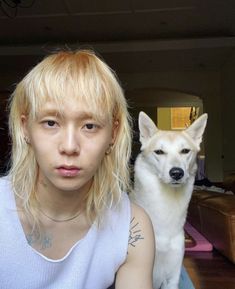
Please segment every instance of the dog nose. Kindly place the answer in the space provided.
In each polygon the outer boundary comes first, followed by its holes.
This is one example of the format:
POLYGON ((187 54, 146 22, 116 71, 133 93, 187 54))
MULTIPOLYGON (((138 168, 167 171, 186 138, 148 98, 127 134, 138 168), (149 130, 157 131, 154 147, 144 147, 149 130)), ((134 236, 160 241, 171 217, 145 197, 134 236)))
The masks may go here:
POLYGON ((177 167, 173 167, 170 171, 169 173, 172 178, 177 181, 177 180, 181 179, 184 175, 184 173, 183 169, 177 167))

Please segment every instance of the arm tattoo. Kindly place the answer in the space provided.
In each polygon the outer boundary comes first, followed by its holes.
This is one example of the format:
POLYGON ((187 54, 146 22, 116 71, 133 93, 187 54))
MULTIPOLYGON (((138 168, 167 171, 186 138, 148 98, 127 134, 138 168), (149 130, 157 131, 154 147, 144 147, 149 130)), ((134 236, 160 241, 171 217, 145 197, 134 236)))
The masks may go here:
POLYGON ((140 240, 144 239, 144 238, 141 233, 141 229, 139 228, 139 224, 135 219, 135 217, 133 217, 130 224, 129 236, 129 240, 128 244, 132 246, 133 247, 137 246, 136 245, 136 242, 140 240))

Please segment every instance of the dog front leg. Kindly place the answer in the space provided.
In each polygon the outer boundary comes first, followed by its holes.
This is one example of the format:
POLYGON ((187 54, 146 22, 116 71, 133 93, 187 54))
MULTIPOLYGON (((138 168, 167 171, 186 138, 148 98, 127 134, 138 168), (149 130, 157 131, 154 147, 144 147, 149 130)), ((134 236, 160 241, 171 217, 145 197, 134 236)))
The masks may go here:
POLYGON ((180 273, 182 271, 177 269, 174 273, 174 275, 172 277, 162 284, 161 289, 179 289, 179 285, 180 273))

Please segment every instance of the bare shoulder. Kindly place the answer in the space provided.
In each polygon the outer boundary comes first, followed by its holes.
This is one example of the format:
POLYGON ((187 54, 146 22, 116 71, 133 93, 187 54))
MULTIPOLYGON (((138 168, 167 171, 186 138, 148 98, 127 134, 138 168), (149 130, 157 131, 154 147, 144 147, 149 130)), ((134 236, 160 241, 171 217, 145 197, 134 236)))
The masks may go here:
POLYGON ((138 205, 132 202, 131 205, 132 216, 133 215, 135 215, 141 218, 146 219, 150 221, 150 219, 146 211, 145 210, 145 209, 138 205))
POLYGON ((152 278, 153 266, 155 254, 155 243, 153 229, 151 221, 144 209, 134 204, 131 204, 132 215, 130 224, 129 235, 128 253, 127 255, 126 262, 122 265, 117 274, 116 283, 116 289, 122 288, 131 289, 140 289, 144 288, 147 289, 152 289, 152 278))
POLYGON ((129 244, 129 249, 130 249, 137 246, 141 246, 141 242, 144 243, 152 243, 154 240, 154 236, 152 223, 149 216, 143 208, 137 205, 132 203, 131 206, 131 221, 130 225, 129 244))

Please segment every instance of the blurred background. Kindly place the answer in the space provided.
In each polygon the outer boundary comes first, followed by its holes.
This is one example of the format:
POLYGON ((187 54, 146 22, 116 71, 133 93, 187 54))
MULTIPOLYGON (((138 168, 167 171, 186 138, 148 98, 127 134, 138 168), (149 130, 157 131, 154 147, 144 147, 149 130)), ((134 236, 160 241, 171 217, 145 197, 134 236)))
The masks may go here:
MULTIPOLYGON (((203 112, 210 114, 201 155, 205 158, 205 174, 212 182, 221 182, 226 176, 235 172, 235 156, 234 151, 235 143, 234 126, 235 96, 235 1, 209 0, 200 1, 190 0, 120 0, 116 1, 104 0, 59 0, 55 1, 39 0, 0 0, 0 173, 6 170, 10 146, 7 129, 7 101, 17 82, 39 61, 47 54, 61 48, 92 48, 115 70, 121 82, 133 116, 136 122, 139 111, 144 110, 155 122, 161 129, 182 129, 203 112)), ((135 124, 136 133, 135 142, 138 138, 138 128, 135 124)))

